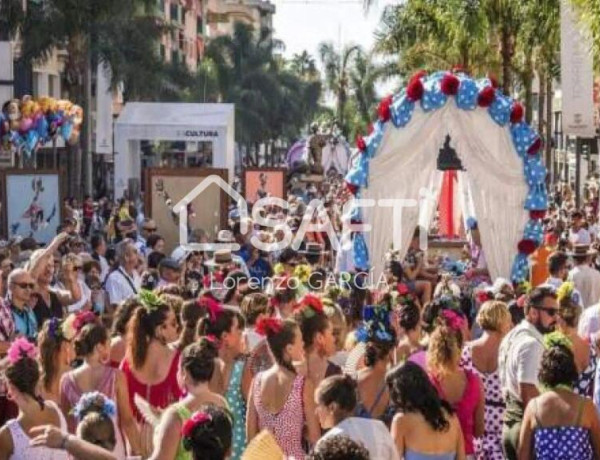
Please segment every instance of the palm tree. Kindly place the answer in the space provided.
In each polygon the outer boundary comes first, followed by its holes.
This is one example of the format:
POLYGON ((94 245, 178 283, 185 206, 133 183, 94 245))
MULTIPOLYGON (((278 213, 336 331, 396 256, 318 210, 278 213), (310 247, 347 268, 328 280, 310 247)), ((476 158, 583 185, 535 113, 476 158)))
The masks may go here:
POLYGON ((360 51, 360 46, 347 46, 338 52, 332 43, 321 43, 319 46, 319 56, 324 68, 325 74, 325 83, 328 90, 333 93, 336 99, 336 117, 341 128, 344 134, 348 134, 344 111, 348 97, 349 87, 349 83, 348 74, 351 63, 351 57, 360 51))
POLYGON ((591 36, 591 41, 593 50, 595 57, 596 68, 600 70, 600 3, 594 0, 570 0, 570 2, 574 7, 576 12, 579 16, 580 21, 587 27, 591 36))
POLYGON ((23 22, 24 16, 23 4, 22 0, 2 0, 0 3, 0 41, 7 41, 13 39, 16 35, 20 26, 23 22))
POLYGON ((310 79, 315 78, 318 74, 315 61, 313 57, 305 50, 299 54, 295 53, 290 62, 290 69, 294 72, 301 77, 305 79, 310 79))

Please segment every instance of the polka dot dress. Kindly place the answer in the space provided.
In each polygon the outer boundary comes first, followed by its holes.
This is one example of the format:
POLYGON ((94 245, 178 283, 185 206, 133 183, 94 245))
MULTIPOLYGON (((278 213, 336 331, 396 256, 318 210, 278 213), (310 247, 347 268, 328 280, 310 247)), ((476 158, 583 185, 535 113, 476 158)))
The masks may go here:
POLYGON ((245 449, 246 445, 245 424, 246 426, 246 405, 241 388, 241 383, 245 362, 244 360, 236 360, 233 365, 230 377, 228 388, 225 397, 234 418, 232 446, 232 452, 231 459, 240 459, 242 454, 245 449))
POLYGON ((589 430, 582 427, 568 426, 563 427, 540 427, 535 429, 534 436, 534 446, 535 458, 538 460, 593 460, 593 454, 591 435, 589 430))
POLYGON ((472 359, 472 348, 468 342, 463 349, 461 360, 461 366, 466 370, 471 370, 480 378, 484 388, 485 403, 484 412, 484 418, 485 428, 483 437, 475 439, 475 452, 478 460, 504 460, 502 449, 502 423, 505 404, 501 388, 498 370, 491 373, 482 373, 473 366, 472 359))
POLYGON ((593 385, 596 372, 597 362, 597 357, 596 352, 594 347, 590 347, 590 360, 588 365, 586 369, 580 373, 574 387, 573 391, 577 394, 588 398, 592 398, 593 394, 594 385, 593 385))

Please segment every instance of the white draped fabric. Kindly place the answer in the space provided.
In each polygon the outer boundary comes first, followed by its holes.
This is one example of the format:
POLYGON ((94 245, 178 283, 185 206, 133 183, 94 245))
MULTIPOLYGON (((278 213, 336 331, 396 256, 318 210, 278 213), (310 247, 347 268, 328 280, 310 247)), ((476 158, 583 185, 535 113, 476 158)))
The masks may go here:
POLYGON ((335 143, 329 142, 322 148, 322 167, 326 173, 331 167, 335 168, 340 174, 346 174, 349 168, 350 156, 350 152, 345 143, 341 142, 335 143))
MULTIPOLYGON (((447 134, 451 136, 451 142, 467 171, 466 176, 472 195, 474 209, 479 226, 483 248, 491 276, 509 278, 517 244, 521 237, 529 214, 523 207, 528 190, 524 177, 522 161, 514 148, 508 127, 501 127, 493 121, 485 109, 467 111, 458 109, 453 99, 449 99, 445 107, 426 114, 417 103, 411 120, 405 128, 397 128, 388 123, 379 151, 370 163, 369 183, 363 194, 363 198, 374 199, 419 200, 420 195, 434 193, 432 185, 435 181, 438 155, 447 134)), ((385 253, 393 245, 404 254, 407 249, 414 229, 419 221, 419 207, 405 203, 402 212, 394 214, 391 207, 378 206, 364 209, 365 221, 373 226, 367 237, 374 276, 378 278, 382 272, 385 253)))

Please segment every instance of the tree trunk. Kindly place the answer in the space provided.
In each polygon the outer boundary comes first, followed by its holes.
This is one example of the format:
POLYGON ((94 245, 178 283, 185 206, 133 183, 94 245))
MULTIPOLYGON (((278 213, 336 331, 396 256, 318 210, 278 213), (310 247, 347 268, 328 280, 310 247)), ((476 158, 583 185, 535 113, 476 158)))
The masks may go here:
POLYGON ((509 32, 506 27, 502 27, 501 36, 501 47, 502 69, 502 88, 505 95, 510 96, 512 91, 512 76, 511 71, 513 50, 512 49, 511 37, 509 32))
POLYGON ((552 152, 553 152, 552 132, 553 104, 553 81, 552 76, 549 71, 546 77, 546 95, 547 99, 546 110, 546 136, 545 149, 546 163, 548 171, 552 173, 550 176, 553 184, 555 178, 553 158, 552 152))
MULTIPOLYGON (((538 132, 542 139, 544 138, 544 130, 545 122, 544 124, 545 112, 545 97, 546 99, 545 90, 546 92, 545 83, 546 75, 544 70, 541 65, 538 71, 539 90, 538 97, 538 132)), ((548 167, 548 165, 545 166, 548 167)))

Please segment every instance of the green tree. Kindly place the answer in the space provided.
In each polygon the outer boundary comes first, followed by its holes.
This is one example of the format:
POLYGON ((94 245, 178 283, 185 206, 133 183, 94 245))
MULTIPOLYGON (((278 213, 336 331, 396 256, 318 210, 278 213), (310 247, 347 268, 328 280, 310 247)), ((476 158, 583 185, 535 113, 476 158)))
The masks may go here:
POLYGON ((348 135, 348 129, 346 122, 345 109, 349 93, 349 78, 348 74, 352 63, 352 57, 361 51, 359 46, 347 46, 339 52, 332 43, 321 43, 319 46, 319 56, 324 68, 324 80, 326 89, 333 94, 336 100, 336 117, 341 128, 344 134, 348 135))
POLYGON ((570 0, 571 4, 575 7, 575 10, 578 15, 581 22, 586 26, 590 33, 592 46, 595 57, 595 64, 597 69, 600 69, 600 2, 593 0, 570 0))

